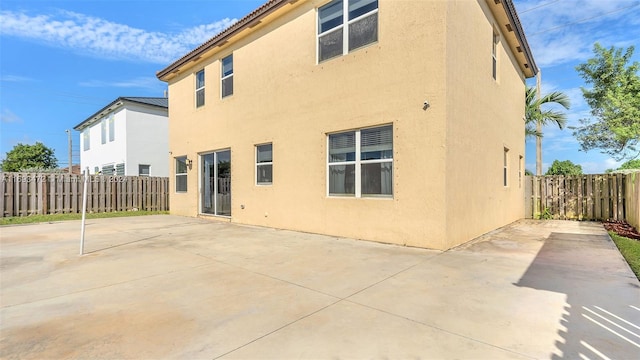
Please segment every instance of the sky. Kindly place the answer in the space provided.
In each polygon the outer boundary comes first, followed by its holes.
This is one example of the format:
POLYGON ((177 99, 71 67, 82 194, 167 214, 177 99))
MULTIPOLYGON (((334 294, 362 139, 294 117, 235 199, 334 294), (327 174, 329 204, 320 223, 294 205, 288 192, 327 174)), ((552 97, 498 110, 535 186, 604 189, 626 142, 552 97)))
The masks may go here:
MULTIPOLYGON (((81 0, 52 1, 36 0, 1 0, 0 5, 0 160, 18 143, 33 144, 38 141, 53 149, 61 167, 68 165, 68 140, 66 130, 72 130, 73 164, 80 163, 79 133, 72 128, 120 96, 162 96, 168 86, 154 77, 157 72, 261 5, 265 0, 81 0)), ((587 86, 574 68, 592 56, 593 43, 597 42, 606 47, 637 47, 640 39, 640 0, 513 0, 535 60, 542 73, 542 94, 560 90, 570 97, 572 106, 567 115, 569 126, 579 126, 579 119, 589 117, 589 108, 583 100, 580 86, 587 86)), ((622 163, 596 150, 582 152, 570 129, 562 130, 552 126, 543 129, 543 172, 555 160, 568 160, 581 165, 585 173, 602 173, 607 169, 616 168, 622 163)), ((535 139, 528 139, 526 147, 526 169, 535 172, 535 139)), ((640 49, 636 49, 632 61, 640 61, 640 49)), ((535 79, 528 79, 527 83, 535 87, 535 79)))

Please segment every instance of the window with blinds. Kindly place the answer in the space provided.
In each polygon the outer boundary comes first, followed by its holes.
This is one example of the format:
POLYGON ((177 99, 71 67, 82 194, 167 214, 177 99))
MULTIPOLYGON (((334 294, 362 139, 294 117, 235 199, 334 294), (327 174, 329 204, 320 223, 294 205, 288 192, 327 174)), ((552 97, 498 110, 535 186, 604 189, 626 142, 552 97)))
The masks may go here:
POLYGON ((268 185, 272 184, 273 180, 273 148, 272 144, 265 144, 261 145, 256 145, 256 185, 268 185))
POLYGON ((393 196, 393 128, 390 124, 382 127, 370 128, 328 135, 328 195, 336 196, 372 197, 376 196, 389 197, 393 196))
POLYGON ((346 54, 351 51, 378 41, 378 0, 334 0, 318 9, 318 33, 317 31, 318 63, 326 60, 346 54))

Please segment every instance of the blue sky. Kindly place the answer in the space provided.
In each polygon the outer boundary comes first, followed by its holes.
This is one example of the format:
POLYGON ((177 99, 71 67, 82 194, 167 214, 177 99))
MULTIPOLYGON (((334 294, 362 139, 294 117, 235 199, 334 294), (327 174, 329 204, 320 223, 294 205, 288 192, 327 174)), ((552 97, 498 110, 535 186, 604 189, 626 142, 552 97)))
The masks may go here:
MULTIPOLYGON (((119 96, 162 96, 166 85, 155 78, 155 73, 262 4, 264 0, 185 0, 179 1, 157 0, 48 1, 30 0, 1 0, 0 8, 0 159, 19 142, 31 144, 40 141, 54 149, 61 166, 67 166, 67 136, 65 132, 119 96)), ((572 107, 568 114, 569 125, 578 125, 578 119, 589 116, 589 110, 582 98, 580 87, 585 84, 575 71, 575 66, 592 56, 593 43, 597 41, 603 45, 620 47, 637 46, 640 38, 640 0, 514 0, 535 59, 542 72, 543 93, 560 89, 571 97, 572 107)), ((544 170, 554 159, 571 161, 581 165, 586 173, 600 173, 621 163, 595 150, 582 153, 570 130, 544 129, 543 150, 544 170)), ((535 141, 527 140, 526 167, 535 172, 535 141)), ((79 162, 79 134, 73 130, 74 163, 79 162)), ((640 61, 640 49, 636 49, 634 60, 640 61)), ((531 79, 528 84, 535 85, 535 80, 531 79)))

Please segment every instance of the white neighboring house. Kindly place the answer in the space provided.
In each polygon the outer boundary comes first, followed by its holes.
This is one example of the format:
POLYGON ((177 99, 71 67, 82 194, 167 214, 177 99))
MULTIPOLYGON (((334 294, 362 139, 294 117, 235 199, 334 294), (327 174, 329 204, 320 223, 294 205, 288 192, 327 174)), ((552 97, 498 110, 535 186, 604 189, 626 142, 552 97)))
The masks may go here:
POLYGON ((80 134, 81 168, 83 172, 88 166, 90 174, 101 173, 105 175, 150 176, 168 177, 169 173, 168 149, 168 99, 159 97, 120 97, 74 127, 80 134))

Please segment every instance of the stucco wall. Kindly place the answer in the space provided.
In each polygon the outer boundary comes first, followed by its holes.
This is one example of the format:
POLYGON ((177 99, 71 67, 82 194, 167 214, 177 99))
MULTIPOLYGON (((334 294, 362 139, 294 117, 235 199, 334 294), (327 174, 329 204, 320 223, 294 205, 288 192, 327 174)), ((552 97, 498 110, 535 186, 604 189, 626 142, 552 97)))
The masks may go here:
POLYGON ((519 172, 524 170, 525 139, 524 134, 524 79, 504 40, 503 36, 484 0, 472 1, 447 1, 447 43, 446 47, 447 69, 447 166, 446 177, 447 209, 447 234, 448 246, 452 246, 524 217, 524 187, 519 172), (497 80, 492 77, 492 45, 494 28, 500 35, 497 60, 498 65, 497 80), (508 179, 506 188, 503 181, 504 148, 508 148, 508 179))
MULTIPOLYGON (((415 246, 443 249, 449 247, 447 228, 450 232, 448 203, 458 200, 446 188, 453 186, 470 187, 469 182, 448 180, 446 176, 458 176, 462 170, 448 166, 452 159, 467 161, 465 150, 447 142, 472 140, 476 135, 459 128, 448 128, 446 124, 456 121, 470 121, 463 114, 474 113, 475 102, 455 113, 448 102, 459 101, 465 92, 448 92, 447 79, 467 87, 478 87, 474 92, 482 92, 486 82, 475 84, 474 69, 458 64, 461 72, 454 80, 446 69, 448 40, 445 30, 450 22, 459 21, 447 15, 448 3, 444 1, 379 1, 379 42, 345 55, 316 65, 316 5, 323 2, 298 3, 293 11, 239 42, 200 62, 170 81, 169 131, 170 135, 171 173, 175 172, 174 157, 184 155, 193 160, 193 167, 188 172, 188 192, 171 194, 171 212, 191 216, 198 215, 200 164, 199 153, 231 148, 232 188, 232 222, 260 225, 415 246), (327 133, 393 123, 394 135, 394 197, 389 199, 327 197, 327 133), (273 186, 255 186, 255 144, 273 142, 273 186), (220 100, 220 59, 234 51, 234 95, 220 100), (203 68, 205 72, 206 105, 196 109, 194 103, 194 73, 203 68), (424 100, 429 100, 431 107, 423 110, 424 100)), ((504 141, 516 142, 515 138, 495 136, 484 141, 501 150, 504 141)), ((500 110, 500 101, 484 99, 493 114, 500 110)), ((487 166, 479 169, 479 176, 495 176, 495 170, 487 166)), ((522 96, 524 88, 520 86, 508 90, 522 96)), ((465 235, 455 233, 457 242, 465 235)))

